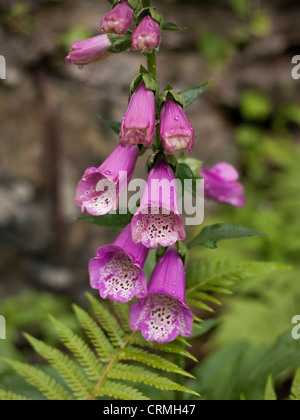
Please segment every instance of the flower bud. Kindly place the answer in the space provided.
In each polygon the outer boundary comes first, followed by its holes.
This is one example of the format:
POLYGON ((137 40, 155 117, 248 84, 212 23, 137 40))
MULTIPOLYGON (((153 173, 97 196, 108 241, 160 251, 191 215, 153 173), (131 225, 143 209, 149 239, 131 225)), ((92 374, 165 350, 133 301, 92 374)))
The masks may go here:
POLYGON ((133 9, 128 5, 127 1, 123 1, 115 7, 102 19, 101 24, 101 29, 103 32, 116 34, 123 35, 129 30, 132 20, 133 14, 133 9))
POLYGON ((136 50, 144 52, 151 52, 159 46, 160 40, 160 27, 158 23, 152 19, 150 15, 147 15, 140 23, 134 32, 132 36, 132 46, 133 50, 136 50))
POLYGON ((73 64, 81 66, 89 64, 107 58, 111 54, 108 50, 112 44, 107 35, 103 34, 92 38, 81 41, 77 41, 72 44, 70 52, 66 59, 67 62, 73 64))

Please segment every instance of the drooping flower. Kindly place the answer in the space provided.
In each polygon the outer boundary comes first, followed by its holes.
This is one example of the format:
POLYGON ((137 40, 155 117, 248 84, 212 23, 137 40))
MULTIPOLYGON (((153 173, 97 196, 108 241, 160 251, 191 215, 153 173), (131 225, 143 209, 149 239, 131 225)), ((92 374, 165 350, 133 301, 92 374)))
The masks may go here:
POLYGON ((183 151, 185 150, 192 151, 194 146, 194 130, 189 121, 182 107, 177 103, 170 99, 168 99, 162 109, 161 113, 160 122, 161 122, 160 129, 160 135, 163 142, 163 146, 166 153, 171 154, 176 151, 183 151))
POLYGON ((193 333, 193 314, 187 306, 185 300, 185 292, 186 286, 184 266, 182 260, 174 249, 170 249, 159 261, 153 273, 148 286, 148 294, 146 298, 140 299, 132 305, 130 312, 130 327, 134 330, 140 330, 144 338, 148 341, 162 344, 175 340, 178 335, 189 336, 193 333))
POLYGON ((106 34, 102 34, 89 39, 74 42, 71 47, 70 54, 66 57, 66 61, 69 63, 81 66, 85 65, 107 58, 111 53, 107 50, 113 45, 106 34))
POLYGON ((174 244, 179 240, 185 240, 185 231, 183 222, 178 212, 177 195, 177 184, 172 170, 168 164, 161 158, 149 174, 140 207, 132 220, 132 236, 134 241, 138 243, 141 242, 146 248, 155 249, 160 245, 164 247, 170 246, 174 244))
POLYGON ((90 282, 92 288, 99 290, 100 294, 103 299, 110 299, 119 303, 129 302, 135 296, 139 298, 144 298, 147 294, 147 279, 143 269, 145 263, 149 252, 143 245, 134 243, 131 237, 131 226, 129 225, 124 230, 114 243, 115 244, 102 247, 97 250, 96 257, 91 260, 89 264, 90 282))
POLYGON ((133 50, 136 50, 144 52, 151 52, 159 46, 160 40, 160 27, 158 23, 152 19, 151 15, 147 15, 140 23, 132 35, 132 46, 133 50))
POLYGON ((237 181, 239 178, 239 174, 235 168, 231 165, 227 163, 219 163, 209 170, 204 169, 200 171, 200 175, 202 175, 205 181, 204 186, 205 193, 206 197, 214 200, 221 203, 225 203, 231 205, 235 207, 243 207, 246 205, 246 201, 244 189, 242 185, 237 181))
POLYGON ((129 30, 132 20, 133 14, 133 10, 125 0, 116 6, 102 19, 101 24, 101 30, 107 33, 112 33, 116 34, 123 35, 129 30))
POLYGON ((78 184, 75 201, 77 205, 81 207, 83 213, 85 209, 91 214, 95 216, 100 216, 109 213, 112 209, 117 210, 118 204, 118 197, 127 186, 130 181, 134 171, 139 152, 137 148, 129 145, 125 147, 119 145, 99 168, 92 167, 87 169, 82 178, 78 184))
POLYGON ((121 130, 121 142, 124 146, 128 144, 135 145, 142 144, 149 148, 152 144, 155 136, 155 97, 153 92, 147 89, 144 83, 142 83, 137 89, 132 96, 126 113, 123 119, 121 130))

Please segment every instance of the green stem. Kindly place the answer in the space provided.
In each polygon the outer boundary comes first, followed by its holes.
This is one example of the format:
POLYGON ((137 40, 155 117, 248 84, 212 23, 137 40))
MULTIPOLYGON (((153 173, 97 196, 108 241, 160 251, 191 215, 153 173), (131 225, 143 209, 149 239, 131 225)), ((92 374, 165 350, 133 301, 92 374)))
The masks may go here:
POLYGON ((156 56, 156 52, 155 50, 151 53, 147 54, 147 60, 148 70, 150 73, 154 78, 157 78, 157 67, 156 56))

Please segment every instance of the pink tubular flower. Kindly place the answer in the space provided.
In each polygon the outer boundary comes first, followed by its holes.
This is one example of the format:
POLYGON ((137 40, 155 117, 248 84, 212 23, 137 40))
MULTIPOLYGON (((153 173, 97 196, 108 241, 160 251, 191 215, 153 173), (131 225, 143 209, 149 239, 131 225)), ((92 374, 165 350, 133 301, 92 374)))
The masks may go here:
POLYGON ((235 182, 239 179, 239 175, 236 169, 231 165, 227 163, 220 163, 215 166, 209 170, 201 170, 199 174, 203 176, 205 183, 205 195, 209 198, 221 203, 225 203, 231 205, 235 207, 244 207, 246 204, 245 194, 243 186, 239 182, 235 182))
POLYGON ((177 200, 177 186, 173 171, 164 160, 160 160, 149 174, 140 207, 132 220, 132 236, 134 241, 138 243, 141 242, 146 248, 155 249, 160 245, 164 247, 170 246, 174 244, 179 240, 185 240, 185 232, 184 225, 178 211, 177 200))
POLYGON ((143 269, 145 263, 148 255, 149 250, 144 247, 140 244, 135 244, 131 238, 131 228, 129 224, 124 230, 114 243, 115 244, 102 247, 97 250, 96 258, 92 259, 89 264, 89 268, 91 287, 100 291, 100 294, 103 299, 110 299, 119 303, 129 302, 135 295, 139 298, 144 298, 147 294, 147 279, 143 269))
POLYGON ((151 52, 159 46, 160 40, 160 27, 158 23, 152 19, 150 15, 147 15, 140 23, 132 35, 132 49, 144 52, 151 52))
POLYGON ((185 300, 185 287, 186 287, 184 266, 182 260, 174 249, 170 249, 159 261, 153 273, 148 286, 148 296, 133 303, 130 312, 131 317, 130 322, 130 326, 132 330, 140 330, 144 338, 148 341, 162 344, 175 340, 178 335, 189 336, 193 333, 193 314, 187 306, 185 300))
POLYGON ((81 207, 83 213, 85 209, 91 214, 95 216, 105 215, 113 209, 116 210, 118 206, 118 197, 127 186, 133 174, 139 153, 137 148, 129 145, 125 147, 118 146, 99 168, 92 167, 87 169, 79 183, 77 189, 75 201, 77 205, 81 207))
POLYGON ((70 54, 66 57, 66 61, 69 63, 81 66, 101 60, 107 58, 111 54, 108 50, 112 45, 107 35, 103 34, 104 35, 99 35, 92 38, 81 41, 74 42, 71 47, 70 54))
POLYGON ((143 82, 134 93, 131 99, 126 113, 123 119, 121 130, 121 142, 124 146, 128 144, 135 145, 142 144, 149 148, 152 144, 155 136, 155 100, 154 93, 150 90, 147 89, 143 82))
POLYGON ((128 5, 127 1, 123 1, 116 6, 102 19, 101 24, 101 29, 103 32, 116 34, 123 35, 129 30, 132 20, 133 16, 133 9, 128 5))
POLYGON ((194 146, 194 131, 182 107, 170 99, 168 99, 162 109, 160 118, 161 122, 160 131, 160 135, 163 142, 163 146, 166 153, 171 154, 176 151, 183 151, 185 150, 192 151, 194 146))

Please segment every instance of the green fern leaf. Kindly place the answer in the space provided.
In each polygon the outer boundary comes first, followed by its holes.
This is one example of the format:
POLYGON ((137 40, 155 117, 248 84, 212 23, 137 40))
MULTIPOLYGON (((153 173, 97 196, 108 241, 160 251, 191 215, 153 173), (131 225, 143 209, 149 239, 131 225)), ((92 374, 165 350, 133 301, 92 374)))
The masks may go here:
POLYGON ((71 398, 67 391, 59 384, 52 378, 39 369, 23 363, 9 359, 3 357, 2 361, 3 360, 7 363, 21 376, 31 385, 38 389, 47 399, 52 400, 70 400, 71 398))
POLYGON ((103 366, 99 364, 99 362, 93 353, 88 346, 77 334, 73 333, 69 328, 59 321, 52 317, 51 318, 52 322, 55 326, 55 327, 61 338, 61 339, 68 349, 72 352, 83 367, 88 376, 93 380, 97 380, 101 375, 103 371, 103 366))
POLYGON ((104 329, 107 333, 112 343, 116 347, 122 347, 127 337, 124 331, 119 324, 115 318, 96 298, 89 294, 87 296, 91 303, 94 311, 98 320, 104 329))
POLYGON ((193 299, 187 298, 187 304, 190 306, 194 306, 206 311, 211 312, 211 313, 215 311, 210 307, 202 302, 195 299, 193 299))
POLYGON ((149 348, 159 350, 165 353, 170 354, 177 354, 190 359, 196 362, 198 362, 198 361, 192 354, 187 351, 181 346, 175 342, 173 342, 165 344, 159 344, 155 343, 147 342, 144 338, 135 336, 131 341, 131 343, 140 347, 145 348, 149 348))
POLYGON ((111 397, 118 399, 125 400, 150 400, 139 391, 135 389, 117 382, 116 383, 112 381, 106 381, 104 385, 97 391, 96 397, 102 397, 106 396, 111 397))
POLYGON ((194 292, 204 291, 221 292, 228 294, 227 287, 232 285, 234 281, 250 278, 254 276, 263 276, 269 274, 274 271, 287 268, 287 267, 273 263, 258 262, 254 261, 224 262, 211 263, 207 261, 200 261, 202 262, 197 262, 192 265, 187 277, 187 295, 193 297, 194 292))
POLYGON ((269 376, 266 387, 265 392, 264 400, 267 401, 277 401, 277 398, 276 393, 274 387, 273 380, 272 376, 269 376))
POLYGON ((157 355, 151 354, 144 350, 130 346, 120 351, 119 360, 127 360, 136 361, 151 367, 164 371, 176 373, 192 378, 193 376, 179 367, 173 363, 164 359, 157 355))
POLYGON ((174 382, 167 378, 162 377, 155 373, 142 368, 141 367, 124 365, 119 363, 109 373, 108 377, 112 379, 123 380, 139 383, 143 383, 147 385, 151 386, 160 390, 171 391, 177 391, 184 392, 195 395, 200 396, 195 392, 190 390, 174 382))
POLYGON ((83 400, 87 399, 93 387, 92 386, 91 382, 89 382, 77 364, 67 356, 58 350, 51 347, 29 335, 25 334, 26 338, 38 354, 48 361, 61 376, 74 393, 74 394, 78 399, 83 400))
POLYGON ((31 401, 31 399, 25 397, 14 393, 13 392, 0 389, 0 400, 5 401, 31 401))
POLYGON ((94 346, 101 361, 104 362, 109 362, 110 359, 115 350, 100 327, 98 325, 90 316, 86 311, 76 305, 72 305, 74 310, 78 321, 84 330, 94 346))
POLYGON ((296 373, 296 375, 292 385, 291 396, 290 395, 291 400, 293 400, 300 401, 300 369, 298 369, 296 373))

